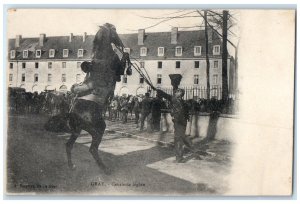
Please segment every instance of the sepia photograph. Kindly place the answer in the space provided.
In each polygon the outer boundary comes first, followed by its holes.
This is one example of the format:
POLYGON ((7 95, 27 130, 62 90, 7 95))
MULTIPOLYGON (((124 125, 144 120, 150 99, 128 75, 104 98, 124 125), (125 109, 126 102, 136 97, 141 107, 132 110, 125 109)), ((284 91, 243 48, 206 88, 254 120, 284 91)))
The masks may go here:
POLYGON ((294 113, 294 93, 296 9, 218 9, 214 8, 176 9, 99 9, 15 8, 11 7, 6 10, 6 42, 4 76, 6 98, 4 148, 4 189, 7 196, 26 195, 51 195, 174 196, 291 196, 293 191, 294 113))

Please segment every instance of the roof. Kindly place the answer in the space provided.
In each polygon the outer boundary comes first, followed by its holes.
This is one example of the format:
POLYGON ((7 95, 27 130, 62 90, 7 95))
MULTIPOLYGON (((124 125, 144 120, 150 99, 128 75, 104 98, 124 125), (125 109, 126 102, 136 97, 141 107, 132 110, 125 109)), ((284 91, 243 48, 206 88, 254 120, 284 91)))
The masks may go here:
MULTIPOLYGON (((130 53, 131 57, 146 59, 162 59, 175 58, 175 47, 178 46, 182 46, 182 56, 176 58, 194 58, 194 46, 202 46, 202 56, 205 56, 205 41, 204 30, 198 31, 178 31, 177 44, 171 44, 171 32, 165 32, 145 33, 144 45, 138 45, 138 33, 130 34, 121 34, 119 35, 125 47, 130 48, 130 53), (165 53, 163 57, 157 57, 157 51, 158 47, 164 47, 164 51, 165 53), (140 47, 147 47, 147 56, 143 57, 140 57, 140 47)), ((42 51, 40 59, 74 59, 78 60, 77 53, 78 49, 84 49, 83 59, 89 59, 92 55, 92 51, 94 35, 87 35, 84 43, 83 40, 83 36, 73 36, 72 41, 69 43, 69 36, 53 36, 45 38, 44 46, 40 47, 39 44, 39 38, 22 38, 20 42, 20 47, 15 48, 15 39, 9 39, 9 50, 16 50, 16 59, 23 60, 22 51, 27 50, 29 51, 27 60, 36 60, 35 54, 35 50, 41 49, 42 51), (49 49, 55 49, 55 58, 49 58, 49 49), (66 58, 63 57, 63 49, 69 49, 69 56, 66 58)), ((212 56, 212 49, 213 45, 221 45, 221 40, 214 32, 212 35, 212 41, 209 45, 209 52, 212 56)))
POLYGON ((39 38, 25 38, 21 39, 20 46, 16 49, 15 48, 15 39, 9 39, 9 50, 15 50, 16 50, 16 58, 14 59, 23 59, 22 54, 22 50, 28 50, 28 59, 36 59, 35 54, 35 50, 41 49, 42 53, 40 59, 49 59, 49 49, 55 49, 55 55, 54 59, 78 59, 77 54, 77 49, 84 49, 84 54, 82 58, 90 58, 92 51, 92 47, 94 36, 89 34, 86 38, 85 42, 83 42, 83 36, 73 36, 72 41, 73 42, 69 42, 69 36, 64 36, 46 37, 44 44, 41 48, 39 45, 39 38), (69 49, 69 54, 67 58, 63 58, 63 49, 69 49))

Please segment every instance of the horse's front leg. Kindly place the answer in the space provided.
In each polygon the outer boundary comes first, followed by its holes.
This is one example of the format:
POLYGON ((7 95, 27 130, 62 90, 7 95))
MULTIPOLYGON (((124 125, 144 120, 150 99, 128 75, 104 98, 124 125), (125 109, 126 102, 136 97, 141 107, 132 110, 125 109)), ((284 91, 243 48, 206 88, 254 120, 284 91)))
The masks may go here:
POLYGON ((76 140, 80 134, 80 131, 75 131, 77 132, 73 131, 69 139, 66 144, 66 150, 68 162, 68 165, 70 169, 75 169, 75 165, 73 164, 72 159, 71 152, 73 148, 73 146, 76 140))

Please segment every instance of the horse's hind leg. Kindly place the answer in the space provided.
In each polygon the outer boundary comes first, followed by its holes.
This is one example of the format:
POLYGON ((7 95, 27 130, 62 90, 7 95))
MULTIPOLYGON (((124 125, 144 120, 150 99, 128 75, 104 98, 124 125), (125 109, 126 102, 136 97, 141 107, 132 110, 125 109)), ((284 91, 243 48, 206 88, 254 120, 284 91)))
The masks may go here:
POLYGON ((92 135, 92 142, 89 150, 99 167, 104 170, 105 174, 110 174, 111 172, 111 170, 105 165, 100 157, 98 152, 98 148, 101 142, 106 126, 106 125, 104 121, 105 120, 101 120, 100 125, 98 122, 98 126, 96 130, 89 133, 92 135))
POLYGON ((71 152, 74 144, 79 135, 80 135, 80 131, 76 131, 72 132, 72 133, 69 139, 66 144, 66 150, 68 162, 68 165, 70 169, 74 169, 75 167, 75 166, 72 161, 71 152))

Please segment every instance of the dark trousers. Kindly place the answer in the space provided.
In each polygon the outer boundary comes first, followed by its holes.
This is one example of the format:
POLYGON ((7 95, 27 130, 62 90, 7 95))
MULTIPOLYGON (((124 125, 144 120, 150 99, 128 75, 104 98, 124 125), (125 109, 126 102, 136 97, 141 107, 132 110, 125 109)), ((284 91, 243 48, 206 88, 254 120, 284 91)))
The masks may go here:
POLYGON ((183 158, 183 145, 186 145, 190 150, 192 147, 192 143, 189 139, 185 134, 187 124, 178 123, 174 122, 174 140, 175 152, 176 160, 179 160, 183 158))
POLYGON ((111 120, 115 121, 117 117, 117 110, 113 110, 112 108, 111 113, 111 120))
POLYGON ((150 113, 151 112, 142 112, 141 117, 141 125, 140 129, 142 130, 144 127, 144 122, 147 117, 150 113))
POLYGON ((127 122, 128 111, 126 110, 122 110, 122 122, 125 123, 127 122))
POLYGON ((135 124, 138 124, 139 118, 139 113, 141 112, 137 111, 134 111, 135 117, 135 124))
POLYGON ((158 112, 153 112, 152 115, 152 126, 154 131, 158 131, 160 130, 160 126, 161 114, 160 112, 156 113, 158 112))

